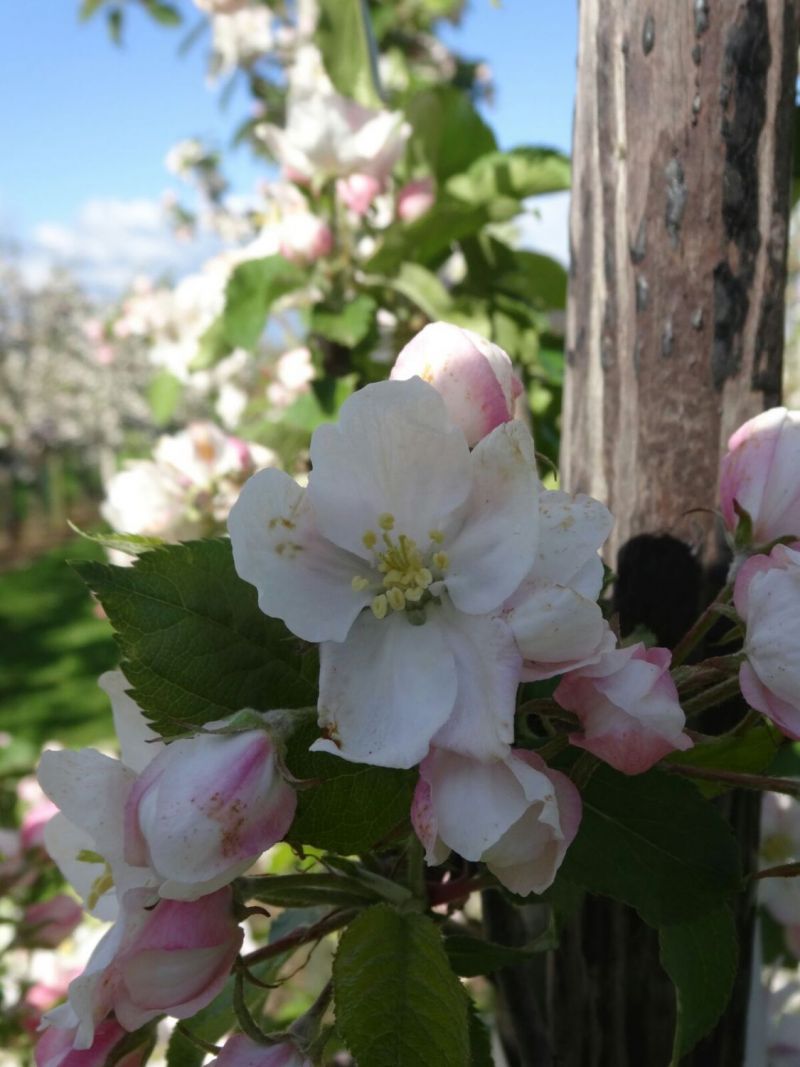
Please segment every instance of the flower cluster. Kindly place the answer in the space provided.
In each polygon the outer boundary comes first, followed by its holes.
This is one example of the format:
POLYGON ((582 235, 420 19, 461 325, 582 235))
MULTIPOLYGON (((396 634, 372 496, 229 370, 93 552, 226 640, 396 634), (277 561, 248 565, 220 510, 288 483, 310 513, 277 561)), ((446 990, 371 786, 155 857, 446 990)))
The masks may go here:
POLYGON ((580 799, 572 782, 533 753, 515 746, 515 715, 518 684, 568 672, 555 695, 560 705, 577 713, 582 729, 571 740, 629 774, 644 771, 669 751, 690 746, 675 688, 668 675, 669 652, 635 646, 619 650, 597 603, 604 575, 598 551, 611 529, 610 513, 597 501, 544 489, 537 476, 533 443, 526 426, 512 418, 516 383, 507 353, 468 331, 442 323, 428 326, 400 353, 390 381, 367 386, 344 403, 338 425, 318 428, 311 443, 312 470, 305 490, 277 469, 263 471, 246 484, 229 519, 236 570, 259 590, 259 604, 301 638, 320 643, 319 740, 311 747, 357 762, 396 768, 420 767, 411 820, 432 864, 441 862, 452 849, 467 860, 483 860, 503 884, 517 893, 542 892, 551 882, 580 821, 580 799))
POLYGON ((212 723, 195 736, 162 745, 127 692, 127 679, 118 671, 103 675, 100 683, 110 696, 121 749, 120 760, 93 750, 45 752, 40 763, 38 780, 59 811, 44 829, 47 849, 95 916, 115 921, 97 945, 83 972, 70 983, 66 1002, 46 1015, 48 1027, 38 1050, 40 1063, 62 1063, 61 1055, 73 1050, 106 1049, 165 1013, 181 1019, 192 1015, 211 1001, 226 982, 244 937, 230 884, 285 834, 295 814, 296 795, 279 770, 278 751, 265 717, 254 714, 212 723))

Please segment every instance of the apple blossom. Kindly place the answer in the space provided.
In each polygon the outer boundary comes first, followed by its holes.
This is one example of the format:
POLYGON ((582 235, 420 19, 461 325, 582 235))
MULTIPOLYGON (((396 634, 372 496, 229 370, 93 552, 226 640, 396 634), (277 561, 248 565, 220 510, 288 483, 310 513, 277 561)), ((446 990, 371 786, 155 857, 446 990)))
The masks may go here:
POLYGON ((228 5, 227 10, 221 10, 219 5, 211 17, 212 45, 218 72, 228 73, 238 66, 247 64, 267 53, 274 47, 275 39, 272 26, 274 16, 268 7, 260 3, 249 6, 238 5, 232 8, 228 5))
POLYGON ((514 373, 510 359, 502 349, 469 330, 445 322, 436 322, 428 325, 405 346, 398 356, 390 375, 392 380, 405 380, 416 375, 433 385, 442 396, 450 419, 463 430, 469 445, 473 446, 497 426, 513 418, 513 402, 523 387, 514 373))
POLYGON ((324 220, 308 212, 293 212, 287 214, 280 226, 279 248, 281 253, 286 259, 299 264, 309 264, 329 254, 333 246, 333 236, 330 228, 324 220))
POLYGON ((505 887, 518 894, 541 893, 551 884, 567 850, 577 832, 582 812, 579 792, 566 776, 549 768, 534 752, 513 748, 504 760, 480 762, 435 747, 420 765, 420 777, 414 796, 411 816, 414 829, 425 848, 428 864, 442 863, 451 848, 468 861, 483 861, 505 887))
POLYGON ((498 613, 533 565, 537 552, 538 486, 532 440, 521 422, 498 425, 470 454, 463 432, 448 420, 443 398, 429 384, 416 380, 371 383, 343 404, 338 425, 319 426, 311 441, 312 470, 305 490, 287 475, 274 470, 261 472, 246 484, 228 521, 237 573, 258 588, 261 610, 284 621, 296 635, 321 644, 319 719, 324 735, 313 747, 358 762, 409 768, 425 756, 431 742, 480 758, 504 758, 513 737, 513 717, 520 662, 510 627, 498 613))
POLYGON ((235 1034, 228 1038, 218 1056, 210 1062, 209 1067, 312 1067, 312 1061, 304 1056, 292 1042, 283 1041, 268 1045, 257 1044, 244 1034, 235 1034))
POLYGON ((336 185, 336 193, 339 200, 358 217, 366 214, 374 200, 382 190, 383 184, 380 180, 370 174, 354 173, 345 178, 338 179, 336 185))
POLYGON ((436 198, 434 181, 430 176, 408 182, 398 191, 396 201, 396 209, 398 217, 405 223, 412 223, 425 214, 433 207, 436 198))
MULTIPOLYGON (((74 1048, 75 1032, 70 1030, 52 1027, 42 1033, 36 1045, 35 1056, 36 1067, 105 1067, 109 1056, 128 1034, 116 1020, 108 1017, 99 1024, 90 1047, 83 1049, 74 1048)), ((143 1041, 142 1047, 127 1054, 121 1059, 115 1061, 115 1067, 138 1067, 146 1061, 148 1051, 147 1042, 143 1041)))
POLYGON ((582 494, 573 497, 563 491, 543 490, 539 494, 540 535, 537 555, 533 566, 517 590, 504 605, 503 616, 509 624, 524 660, 520 676, 523 681, 542 680, 597 661, 617 643, 596 602, 603 583, 604 570, 598 551, 610 533, 614 521, 607 508, 595 499, 582 494))
POLYGON ((739 678, 742 693, 750 706, 766 715, 788 736, 800 740, 800 552, 783 545, 774 546, 769 556, 759 555, 748 558, 737 574, 734 590, 734 602, 737 612, 747 625, 743 650, 746 657, 740 668, 739 678))
POLYGON ((65 894, 58 894, 48 899, 28 906, 23 915, 23 930, 26 944, 52 948, 56 947, 71 934, 83 918, 83 910, 75 900, 65 894))
POLYGON ((323 181, 326 177, 361 173, 384 181, 403 152, 410 130, 401 113, 367 108, 337 93, 326 74, 318 50, 310 45, 303 45, 297 52, 296 61, 289 73, 286 125, 284 129, 264 123, 255 129, 285 171, 305 180, 323 181))
POLYGON ((310 351, 305 345, 283 353, 274 364, 274 380, 269 383, 266 390, 267 399, 276 407, 283 408, 287 407, 301 395, 309 391, 309 387, 315 376, 315 371, 310 351))
POLYGON ((46 1015, 46 1024, 68 1030, 75 1028, 74 1048, 91 1049, 97 1027, 112 1011, 125 1030, 134 1031, 164 1013, 186 1019, 207 1005, 221 991, 242 944, 243 934, 233 914, 233 891, 227 887, 193 901, 158 900, 149 889, 132 889, 123 894, 119 918, 97 945, 83 973, 70 983, 67 1002, 46 1015))
MULTIPOLYGON (((131 865, 151 868, 163 880, 158 890, 162 897, 192 901, 232 881, 287 832, 294 815, 297 796, 277 771, 275 751, 268 732, 256 729, 228 734, 202 733, 190 739, 177 740, 162 748, 139 777, 127 797, 125 815, 126 827, 125 858, 131 865)), ((209 725, 208 729, 223 727, 228 720, 209 725)))
POLYGON ((734 531, 739 521, 734 505, 747 512, 752 520, 754 542, 763 543, 794 534, 800 540, 800 411, 788 411, 783 407, 767 410, 745 423, 732 435, 728 443, 729 451, 722 460, 720 474, 720 495, 723 517, 729 529, 734 531))
POLYGON ((554 698, 561 706, 577 714, 583 732, 570 734, 570 744, 585 749, 625 774, 641 774, 672 751, 690 749, 694 742, 683 732, 685 716, 680 706, 676 687, 669 674, 671 655, 666 648, 645 648, 640 642, 627 647, 605 651, 598 661, 567 673, 554 691, 554 698))

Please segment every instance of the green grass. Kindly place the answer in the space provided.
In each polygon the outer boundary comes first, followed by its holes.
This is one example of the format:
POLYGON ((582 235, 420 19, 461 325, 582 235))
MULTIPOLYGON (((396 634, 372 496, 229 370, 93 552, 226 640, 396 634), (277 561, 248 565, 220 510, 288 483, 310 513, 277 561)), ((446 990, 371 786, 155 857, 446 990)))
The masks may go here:
POLYGON ((112 738, 113 730, 108 698, 96 685, 100 673, 117 665, 118 655, 108 622, 98 619, 93 612, 93 602, 87 590, 66 561, 70 559, 104 559, 102 549, 80 537, 20 569, 0 574, 0 731, 7 731, 15 740, 15 748, 32 746, 37 750, 46 740, 57 740, 72 747, 112 738))

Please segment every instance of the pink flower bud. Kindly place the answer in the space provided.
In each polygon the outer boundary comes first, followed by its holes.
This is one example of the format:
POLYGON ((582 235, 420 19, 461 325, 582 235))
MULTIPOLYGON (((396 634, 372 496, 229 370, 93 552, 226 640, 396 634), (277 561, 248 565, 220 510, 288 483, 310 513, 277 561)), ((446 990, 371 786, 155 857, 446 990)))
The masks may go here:
POLYGON ((411 822, 425 849, 428 864, 444 862, 451 848, 467 860, 483 862, 505 887, 518 894, 541 893, 551 884, 567 850, 577 832, 581 817, 581 800, 576 788, 565 775, 551 769, 533 752, 513 749, 505 760, 477 761, 444 749, 433 748, 420 765, 420 777, 412 803, 411 822))
POLYGON ((135 1031, 163 1013, 182 1019, 193 1015, 211 1002, 224 986, 242 943, 243 934, 233 914, 233 891, 228 887, 191 902, 157 899, 149 889, 129 889, 122 897, 119 918, 97 945, 83 973, 70 983, 67 1002, 47 1015, 48 1024, 75 1029, 74 1048, 91 1049, 102 1022, 112 1011, 124 1030, 135 1031))
MULTIPOLYGON (((52 1027, 44 1031, 38 1041, 35 1052, 35 1067, 104 1067, 109 1054, 128 1034, 116 1020, 109 1018, 100 1023, 96 1030, 91 1047, 86 1049, 74 1049, 75 1029, 64 1029, 52 1027)), ((116 1067, 139 1067, 146 1059, 146 1045, 138 1050, 133 1050, 116 1063, 116 1067)))
POLYGON ((27 928, 24 932, 26 944, 54 948, 67 938, 79 924, 83 917, 83 909, 74 899, 64 894, 59 894, 47 900, 31 905, 25 910, 23 921, 27 928))
POLYGON ((210 1063, 208 1067, 312 1067, 311 1061, 302 1054, 293 1043, 285 1041, 271 1045, 259 1045, 243 1034, 236 1034, 227 1039, 218 1057, 210 1063))
POLYGON ((274 750, 269 734, 259 729, 233 734, 204 734, 170 743, 151 761, 133 787, 126 804, 126 861, 135 866, 149 866, 164 880, 159 894, 172 899, 195 899, 232 881, 287 832, 295 813, 296 795, 277 770, 274 750))
POLYGON ((773 408, 744 423, 728 441, 729 453, 722 459, 720 477, 720 500, 725 523, 732 532, 739 522, 734 503, 749 514, 753 524, 753 538, 756 543, 763 543, 782 537, 792 535, 800 539, 800 411, 788 411, 784 408, 773 408))
POLYGON ((436 322, 428 325, 401 350, 390 374, 392 380, 403 380, 417 376, 434 386, 443 398, 449 417, 464 433, 471 448, 497 426, 513 419, 513 402, 522 389, 521 383, 514 373, 510 359, 504 350, 469 330, 445 322, 436 322))
POLYGON ((739 679, 742 692, 748 704, 768 717, 789 737, 800 739, 800 552, 779 544, 768 556, 756 555, 747 560, 737 574, 734 590, 734 601, 737 612, 746 623, 744 650, 747 659, 740 667, 739 679))
POLYGON ((561 706, 577 714, 584 732, 569 735, 570 743, 586 750, 625 774, 638 774, 647 770, 672 751, 692 748, 692 740, 683 732, 685 716, 679 704, 677 691, 669 673, 671 654, 664 648, 645 649, 642 643, 605 652, 599 661, 566 674, 555 691, 554 697, 561 706))
POLYGON ((433 179, 429 176, 424 178, 411 181, 402 187, 397 194, 396 209, 398 217, 404 222, 411 223, 429 211, 435 202, 435 188, 433 179))
POLYGON ((336 187, 337 197, 346 207, 357 215, 362 216, 366 213, 383 186, 381 181, 372 175, 357 173, 337 180, 336 187))
POLYGON ((22 819, 20 831, 20 838, 23 848, 27 850, 44 846, 44 831, 47 824, 58 812, 57 806, 48 798, 43 796, 26 812, 22 819))
POLYGON ((325 221, 307 212, 289 213, 281 223, 279 247, 281 253, 286 259, 302 265, 311 263, 329 254, 333 246, 332 232, 325 221))

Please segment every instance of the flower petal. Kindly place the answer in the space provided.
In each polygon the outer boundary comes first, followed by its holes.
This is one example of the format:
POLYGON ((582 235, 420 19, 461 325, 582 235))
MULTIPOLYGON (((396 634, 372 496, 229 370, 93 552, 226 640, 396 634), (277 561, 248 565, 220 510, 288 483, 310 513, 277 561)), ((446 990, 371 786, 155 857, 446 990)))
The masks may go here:
POLYGON ((538 553, 532 574, 536 579, 547 579, 558 584, 575 587, 573 580, 582 572, 588 562, 597 560, 590 571, 597 587, 581 589, 582 594, 594 600, 600 592, 603 571, 597 553, 613 528, 613 516, 603 504, 591 497, 581 494, 574 497, 562 491, 546 490, 541 493, 540 504, 541 527, 538 553))
POLYGON ((430 529, 442 529, 450 515, 466 500, 470 487, 469 452, 461 431, 449 422, 442 399, 433 387, 416 378, 405 381, 387 381, 370 384, 350 397, 341 408, 339 425, 323 425, 315 431, 311 445, 312 468, 308 491, 320 533, 342 548, 368 559, 362 540, 365 531, 377 531, 379 515, 390 514, 396 518, 395 530, 414 539, 421 548, 428 546, 430 529))
POLYGON ((111 702, 115 731, 119 740, 121 760, 124 765, 139 774, 161 750, 159 735, 150 728, 140 708, 127 692, 131 686, 121 670, 106 671, 99 677, 98 684, 107 694, 111 702))
POLYGON ((533 442, 526 428, 520 422, 512 421, 497 427, 480 442, 471 453, 472 486, 460 532, 447 545, 449 560, 446 582, 448 591, 455 605, 462 611, 476 614, 491 611, 513 594, 534 563, 538 543, 539 511, 537 499, 539 488, 533 442))
POLYGON ((274 469, 266 469, 253 476, 245 485, 230 514, 228 522, 237 574, 258 588, 260 608, 265 614, 282 619, 293 633, 308 641, 344 640, 355 618, 370 601, 372 594, 367 590, 359 592, 352 590, 352 579, 364 571, 363 561, 332 545, 319 535, 306 492, 285 473, 274 469))
POLYGON ((412 626, 403 612, 378 620, 366 612, 355 623, 346 643, 325 642, 321 647, 319 723, 328 737, 312 744, 312 751, 326 751, 355 762, 402 768, 412 767, 426 755, 432 737, 450 716, 457 692, 456 669, 452 652, 448 648, 440 628, 429 621, 421 626, 412 626))
POLYGON ((593 601, 585 598, 570 588, 545 581, 527 580, 510 601, 505 614, 524 659, 534 665, 563 665, 561 670, 592 657, 603 643, 607 630, 600 607, 593 601))
POLYGON ((457 611, 445 601, 437 615, 436 622, 441 624, 444 639, 454 658, 458 683, 457 694, 452 714, 432 739, 435 745, 478 759, 504 759, 514 736, 515 699, 519 680, 521 661, 510 627, 499 617, 467 615, 457 611))

